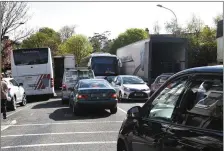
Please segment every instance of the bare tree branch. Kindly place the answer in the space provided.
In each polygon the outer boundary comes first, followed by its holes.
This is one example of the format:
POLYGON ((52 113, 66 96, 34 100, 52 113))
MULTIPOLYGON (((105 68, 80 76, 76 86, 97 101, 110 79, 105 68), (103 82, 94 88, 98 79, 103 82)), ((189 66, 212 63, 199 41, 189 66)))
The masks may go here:
POLYGON ((61 39, 63 42, 75 34, 75 31, 76 25, 71 25, 73 26, 65 26, 61 28, 59 32, 60 34, 61 39))
MULTIPOLYGON (((2 41, 5 35, 6 37, 6 34, 10 34, 24 24, 29 20, 29 16, 27 14, 29 8, 28 7, 27 2, 11 2, 3 1, 5 2, 0 2, 1 4, 1 12, 0 16, 1 20, 1 39, 2 41)), ((21 37, 24 37, 24 35, 21 35, 21 37)))

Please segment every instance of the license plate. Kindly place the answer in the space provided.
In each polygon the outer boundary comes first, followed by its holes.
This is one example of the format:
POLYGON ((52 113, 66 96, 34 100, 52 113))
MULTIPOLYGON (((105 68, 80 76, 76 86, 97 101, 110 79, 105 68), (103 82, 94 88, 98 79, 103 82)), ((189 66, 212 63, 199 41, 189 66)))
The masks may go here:
POLYGON ((106 97, 106 94, 91 94, 91 97, 106 97))
POLYGON ((30 84, 29 87, 36 87, 36 84, 30 84))
POLYGON ((141 93, 135 93, 135 96, 143 96, 143 94, 141 93))

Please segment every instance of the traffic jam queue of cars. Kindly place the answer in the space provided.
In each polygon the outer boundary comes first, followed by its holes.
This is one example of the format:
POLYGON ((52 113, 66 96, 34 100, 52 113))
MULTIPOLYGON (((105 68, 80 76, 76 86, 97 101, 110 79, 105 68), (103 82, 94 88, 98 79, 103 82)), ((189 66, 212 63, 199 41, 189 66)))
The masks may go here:
MULTIPOLYGON (((126 101, 147 101, 149 98, 151 93, 150 88, 140 77, 131 75, 106 76, 103 80, 103 78, 99 79, 95 77, 93 70, 86 67, 77 67, 74 69, 70 69, 65 71, 63 76, 61 92, 62 92, 61 99, 62 104, 69 104, 69 106, 72 110, 74 114, 81 114, 82 108, 95 109, 109 109, 112 114, 117 113, 117 102, 126 101)), ((167 80, 172 74, 164 74, 160 76, 160 80, 156 80, 161 84, 167 80)))

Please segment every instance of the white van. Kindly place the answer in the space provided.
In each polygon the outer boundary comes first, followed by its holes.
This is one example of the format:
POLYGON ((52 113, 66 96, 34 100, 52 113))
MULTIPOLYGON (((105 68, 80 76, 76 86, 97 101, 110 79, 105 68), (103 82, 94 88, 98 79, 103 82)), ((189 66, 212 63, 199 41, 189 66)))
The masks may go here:
POLYGON ((52 57, 50 48, 30 48, 28 49, 19 49, 12 51, 11 56, 11 63, 12 77, 20 84, 22 84, 26 92, 27 97, 28 96, 45 96, 48 98, 53 97, 55 92, 54 91, 53 67, 52 64, 52 57))

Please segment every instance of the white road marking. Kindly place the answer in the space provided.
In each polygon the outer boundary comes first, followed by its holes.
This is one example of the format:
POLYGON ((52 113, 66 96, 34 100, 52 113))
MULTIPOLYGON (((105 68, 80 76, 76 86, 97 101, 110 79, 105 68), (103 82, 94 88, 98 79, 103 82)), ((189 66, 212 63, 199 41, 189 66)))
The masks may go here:
POLYGON ((32 136, 38 136, 53 135, 64 135, 79 134, 96 134, 111 133, 118 133, 118 131, 93 131, 91 132, 69 132, 55 133, 47 133, 33 134, 25 134, 11 135, 4 135, 0 136, 3 138, 8 137, 17 137, 32 136))
POLYGON ((67 122, 59 123, 49 123, 35 124, 26 124, 14 125, 10 125, 14 127, 30 126, 35 126, 50 125, 59 125, 74 124, 97 124, 112 123, 121 123, 124 121, 102 121, 88 122, 78 121, 76 122, 69 122, 65 123, 67 122))
POLYGON ((117 107, 118 109, 126 114, 127 112, 119 107, 117 107))
POLYGON ((31 106, 32 105, 34 104, 29 104, 31 105, 28 105, 24 107, 20 108, 22 109, 17 110, 12 113, 7 115, 7 117, 14 115, 14 114, 23 110, 31 106))
POLYGON ((89 142, 75 142, 63 143, 59 143, 43 144, 39 144, 25 145, 9 146, 5 146, 0 148, 3 149, 19 148, 24 148, 33 147, 37 147, 52 146, 59 146, 74 145, 84 145, 99 144, 114 144, 118 142, 116 141, 93 141, 89 142))
POLYGON ((14 120, 10 123, 8 124, 10 125, 1 126, 1 131, 2 131, 17 123, 17 122, 18 121, 14 120))

